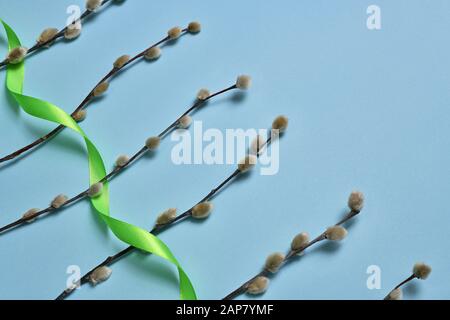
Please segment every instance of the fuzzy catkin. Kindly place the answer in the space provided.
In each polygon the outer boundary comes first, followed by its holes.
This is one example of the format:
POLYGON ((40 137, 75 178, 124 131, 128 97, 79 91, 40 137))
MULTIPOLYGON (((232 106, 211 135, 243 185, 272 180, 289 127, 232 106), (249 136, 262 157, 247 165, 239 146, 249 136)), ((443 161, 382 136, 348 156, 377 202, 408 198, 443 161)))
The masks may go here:
POLYGON ((126 165, 130 160, 129 156, 127 155, 120 155, 116 160, 115 165, 118 167, 122 167, 126 165))
POLYGON ((193 21, 194 22, 190 22, 187 29, 188 29, 188 32, 193 33, 199 33, 201 30, 201 24, 199 22, 193 21))
POLYGON ((155 150, 159 147, 161 140, 161 138, 157 136, 155 136, 147 139, 145 143, 146 147, 150 150, 155 150))
POLYGON ((397 288, 393 290, 392 290, 385 299, 386 300, 402 300, 402 290, 401 288, 397 288))
POLYGON ((91 284, 95 286, 96 285, 107 280, 111 275, 112 274, 112 270, 108 267, 107 266, 103 266, 94 270, 90 276, 89 275, 89 280, 91 284))
POLYGON ((177 209, 175 208, 170 208, 168 209, 159 215, 156 221, 156 224, 159 225, 163 225, 168 223, 177 217, 177 209))
POLYGON ((358 191, 353 191, 350 195, 348 201, 348 205, 351 210, 355 212, 360 212, 362 209, 364 205, 364 194, 358 191))
POLYGON ((38 213, 40 210, 36 208, 31 208, 33 209, 29 209, 28 211, 23 214, 22 219, 26 220, 27 223, 31 223, 31 222, 35 221, 36 217, 34 217, 36 213, 38 213))
POLYGON ((192 118, 188 115, 184 115, 183 118, 182 116, 178 122, 178 127, 181 129, 186 129, 190 126, 192 122, 192 118))
POLYGON ((252 169, 255 166, 257 159, 254 155, 248 155, 243 159, 239 161, 238 166, 238 170, 243 173, 248 171, 252 169))
POLYGON ((326 230, 325 235, 326 239, 333 241, 339 241, 345 238, 347 234, 347 230, 344 228, 340 226, 334 226, 330 227, 326 230))
POLYGON ((86 3, 86 9, 90 11, 94 11, 98 9, 101 5, 103 0, 87 0, 86 3))
POLYGON ((67 202, 68 198, 66 195, 61 194, 57 196, 56 196, 51 203, 51 207, 57 209, 61 207, 67 202))
POLYGON ((128 55, 123 55, 116 59, 116 60, 113 65, 115 69, 121 69, 124 65, 130 61, 131 57, 128 55))
POLYGON ((309 242, 309 236, 307 233, 303 232, 295 236, 291 243, 291 248, 293 251, 297 251, 305 247, 309 242))
POLYGON ((76 112, 75 112, 72 117, 73 117, 73 118, 76 122, 80 122, 84 120, 85 120, 85 119, 87 115, 87 111, 85 110, 80 110, 76 112))
POLYGON ((73 23, 67 26, 66 31, 65 29, 64 35, 65 39, 70 40, 72 40, 76 38, 81 34, 82 28, 81 23, 79 22, 75 23, 73 23))
POLYGON ((103 183, 99 182, 94 184, 89 188, 87 195, 92 198, 98 197, 102 192, 103 188, 103 183))
POLYGON ((428 277, 432 270, 431 267, 423 263, 416 263, 413 268, 413 273, 415 277, 419 279, 424 280, 428 277))
POLYGON ((197 94, 197 99, 201 101, 205 101, 210 95, 210 91, 208 89, 202 88, 202 90, 201 88, 197 94))
POLYGON ((236 86, 238 89, 245 90, 249 89, 251 85, 251 77, 246 75, 242 75, 238 77, 236 81, 236 86))
POLYGON ((264 293, 266 291, 269 284, 269 279, 266 277, 262 276, 258 276, 253 280, 249 283, 246 289, 249 294, 255 295, 264 293))
POLYGON ((209 216, 212 210, 213 210, 213 206, 211 202, 205 201, 207 202, 204 202, 200 203, 193 207, 192 212, 191 211, 192 217, 193 217, 197 219, 203 219, 209 216))
POLYGON ((158 59, 161 55, 161 50, 159 47, 155 46, 147 50, 144 56, 145 59, 150 60, 154 60, 158 59))
POLYGON ((268 256, 265 263, 265 269, 272 273, 276 273, 278 271, 282 264, 285 258, 285 256, 281 253, 277 253, 279 252, 275 253, 274 253, 268 256))
POLYGON ((95 87, 93 91, 93 95, 94 97, 98 97, 102 95, 107 91, 109 87, 109 84, 106 80, 95 87))
POLYGON ((280 133, 285 131, 287 129, 288 125, 288 118, 285 116, 279 116, 273 121, 272 125, 272 129, 277 130, 279 130, 280 133))
POLYGON ((179 27, 174 27, 170 29, 167 34, 168 34, 168 37, 172 40, 179 38, 182 32, 182 29, 179 27))

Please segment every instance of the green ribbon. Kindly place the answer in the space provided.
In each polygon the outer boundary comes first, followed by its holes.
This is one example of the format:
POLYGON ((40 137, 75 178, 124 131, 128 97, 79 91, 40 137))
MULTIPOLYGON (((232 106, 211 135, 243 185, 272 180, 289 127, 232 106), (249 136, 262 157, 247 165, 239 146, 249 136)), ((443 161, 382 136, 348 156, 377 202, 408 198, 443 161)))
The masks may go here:
MULTIPOLYGON (((88 152, 90 183, 91 185, 96 183, 106 176, 106 172, 104 162, 98 150, 70 115, 58 107, 48 102, 22 94, 25 70, 24 62, 14 65, 9 64, 7 68, 7 73, 6 86, 9 92, 25 112, 35 117, 57 123, 69 128, 76 132, 84 138, 88 152)), ((193 286, 189 278, 168 247, 157 237, 143 229, 114 218, 110 216, 108 183, 106 182, 100 196, 91 199, 92 204, 100 216, 108 226, 113 233, 122 241, 134 247, 159 256, 167 260, 176 266, 178 270, 180 282, 180 299, 196 300, 196 295, 193 286)), ((7 34, 9 50, 21 46, 20 41, 15 33, 4 21, 0 19, 7 34)))

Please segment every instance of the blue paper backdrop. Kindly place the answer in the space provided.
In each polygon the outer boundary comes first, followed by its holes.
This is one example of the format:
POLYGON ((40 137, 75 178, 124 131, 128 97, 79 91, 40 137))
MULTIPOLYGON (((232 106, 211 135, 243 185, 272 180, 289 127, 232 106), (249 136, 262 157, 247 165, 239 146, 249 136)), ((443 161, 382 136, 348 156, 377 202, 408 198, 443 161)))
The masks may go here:
MULTIPOLYGON (((184 222, 161 235, 190 275, 201 299, 219 299, 259 270, 267 254, 287 249, 294 234, 306 230, 313 236, 338 220, 345 211, 347 196, 354 188, 365 192, 367 200, 364 211, 349 228, 349 237, 339 245, 318 247, 284 269, 272 282, 263 299, 380 299, 410 272, 415 261, 424 261, 434 266, 429 281, 416 281, 405 290, 405 299, 449 299, 449 215, 448 210, 450 147, 449 62, 450 1, 440 0, 425 3, 419 0, 285 1, 129 1, 111 6, 85 23, 82 37, 71 43, 62 42, 27 59, 25 92, 52 102, 70 112, 121 54, 135 54, 162 37, 170 27, 199 19, 204 28, 200 35, 183 37, 176 45, 164 47, 162 59, 155 63, 141 62, 113 80, 106 96, 90 105, 87 120, 81 125, 100 148, 109 167, 118 154, 137 151, 147 137, 157 133, 190 105, 198 89, 205 86, 215 91, 231 84, 239 73, 251 74, 255 85, 241 101, 224 95, 194 115, 207 128, 266 128, 278 113, 290 117, 290 130, 281 140, 281 168, 276 176, 260 176, 257 172, 236 182, 214 199, 216 209, 210 218, 201 223, 184 222), (366 8, 373 3, 381 8, 382 30, 368 30, 366 8), (381 267, 381 290, 369 290, 366 285, 369 265, 381 267)), ((25 228, 0 236, 0 298, 52 299, 65 287, 67 265, 78 265, 85 271, 125 246, 107 231, 86 200, 25 228)), ((146 228, 151 226, 158 213, 171 206, 185 211, 234 169, 231 165, 205 165, 175 166, 169 158, 173 143, 168 138, 154 157, 143 159, 111 184, 112 215, 146 228)), ((2 225, 17 218, 30 207, 44 207, 58 192, 73 195, 87 185, 88 177, 84 147, 79 137, 67 131, 24 159, 0 169, 0 221, 2 225)), ((72 297, 79 299, 174 299, 178 298, 177 270, 156 257, 134 254, 114 265, 112 279, 94 289, 86 285, 72 297)), ((84 6, 83 0, 59 0, 20 1, 0 0, 0 17, 13 26, 25 45, 31 45, 44 27, 64 25, 69 4, 84 6)), ((47 132, 53 125, 29 117, 18 109, 4 89, 0 91, 0 152, 1 156, 47 132)), ((0 39, 1 54, 7 54, 4 32, 0 39)))

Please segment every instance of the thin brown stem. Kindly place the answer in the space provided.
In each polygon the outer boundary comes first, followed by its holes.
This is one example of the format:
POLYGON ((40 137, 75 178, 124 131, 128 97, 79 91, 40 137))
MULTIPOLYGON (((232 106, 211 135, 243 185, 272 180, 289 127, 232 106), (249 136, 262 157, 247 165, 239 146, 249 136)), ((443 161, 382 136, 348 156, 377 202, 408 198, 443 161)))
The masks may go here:
MULTIPOLYGON (((79 287, 87 283, 92 273, 97 269, 104 266, 109 266, 116 262, 127 255, 129 253, 135 250, 136 248, 130 246, 112 256, 110 256, 101 263, 96 266, 80 278, 80 279, 77 283, 79 287)), ((183 221, 192 216, 192 211, 195 205, 176 217, 166 224, 156 225, 149 232, 155 235, 159 233, 181 221, 183 221)), ((211 200, 215 195, 227 185, 236 177, 242 172, 237 169, 225 179, 216 187, 211 190, 206 196, 196 203, 196 205, 203 202, 211 200)), ((55 300, 63 300, 73 293, 76 287, 65 289, 55 300)), ((268 146, 271 141, 270 137, 264 144, 264 146, 268 146)), ((222 93, 227 91, 230 89, 226 89, 218 92, 222 93)), ((263 273, 267 271, 262 271, 263 273)))
MULTIPOLYGON (((87 197, 89 189, 86 189, 74 197, 69 199, 61 206, 57 208, 50 206, 29 216, 26 218, 21 218, 11 223, 0 228, 0 235, 17 227, 21 226, 38 218, 45 214, 51 213, 60 210, 77 201, 83 199, 87 197)), ((113 170, 100 180, 99 182, 104 183, 112 180, 116 176, 134 163, 146 153, 149 149, 145 146, 140 149, 131 157, 127 163, 120 167, 116 166, 113 170)), ((202 101, 197 101, 173 123, 161 132, 166 133, 174 129, 182 117, 189 114, 206 102, 207 100, 202 101)), ((210 96, 214 97, 236 88, 235 85, 233 85, 210 96)), ((159 135, 163 138, 162 134, 159 135)))
MULTIPOLYGON (((129 65, 135 61, 143 57, 149 49, 160 45, 170 40, 168 36, 167 36, 162 39, 136 55, 132 58, 120 68, 116 68, 114 67, 104 76, 100 80, 78 106, 71 114, 72 117, 78 112, 86 108, 89 102, 91 102, 94 97, 93 93, 96 87, 102 83, 111 79, 129 65)), ((0 159, 0 163, 12 160, 25 153, 48 141, 59 133, 66 128, 64 127, 66 126, 60 125, 47 134, 39 138, 33 142, 1 158, 0 159)), ((183 33, 187 33, 187 29, 183 29, 183 33)))
MULTIPOLYGON (((89 282, 90 277, 93 272, 97 269, 104 266, 109 266, 116 262, 128 254, 136 249, 132 246, 128 246, 128 247, 121 251, 107 258, 102 262, 93 268, 79 279, 76 283, 81 286, 89 282)), ((176 217, 176 218, 165 224, 161 225, 156 225, 148 232, 155 235, 172 226, 179 222, 191 217, 194 206, 192 207, 176 217)), ((214 196, 240 173, 239 169, 235 171, 203 198, 197 204, 210 200, 214 196)), ((68 297, 72 293, 75 291, 75 287, 64 290, 55 300, 62 300, 68 297)))
MULTIPOLYGON (((31 47, 28 51, 26 56, 28 56, 37 51, 51 44, 56 40, 63 37, 68 27, 69 26, 66 26, 56 34, 48 40, 45 42, 40 43, 38 42, 31 47)), ((72 24, 78 23, 78 22, 82 21, 93 13, 93 11, 85 10, 81 16, 77 19, 73 21, 72 20, 72 24)), ((0 63, 0 68, 7 66, 9 63, 6 59, 1 62, 0 63)), ((105 0, 101 3, 101 7, 102 7, 112 0, 105 0)))
MULTIPOLYGON (((324 232, 309 242, 301 248, 297 250, 290 249, 284 259, 280 268, 284 266, 288 262, 292 260, 295 256, 302 253, 307 249, 315 244, 320 242, 326 239, 326 233, 324 232)), ((233 299, 242 294, 246 292, 249 285, 255 279, 260 276, 269 276, 272 274, 264 268, 263 270, 258 273, 236 289, 222 299, 223 300, 229 300, 233 299)), ((360 213, 355 211, 350 211, 343 219, 335 225, 341 225, 360 213)))

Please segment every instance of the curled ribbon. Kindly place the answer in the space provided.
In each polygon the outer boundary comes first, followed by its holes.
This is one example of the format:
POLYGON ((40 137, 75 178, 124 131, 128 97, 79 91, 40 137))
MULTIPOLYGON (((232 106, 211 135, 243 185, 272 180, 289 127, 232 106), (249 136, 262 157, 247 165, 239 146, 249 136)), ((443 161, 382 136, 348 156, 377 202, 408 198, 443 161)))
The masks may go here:
MULTIPOLYGON (((25 112, 35 117, 66 126, 79 134, 85 141, 88 153, 90 184, 95 184, 107 175, 102 157, 96 147, 70 115, 58 107, 48 102, 22 94, 25 70, 24 62, 15 65, 9 64, 7 70, 6 86, 9 92, 25 112)), ((108 183, 105 181, 103 191, 100 196, 91 199, 92 204, 100 216, 108 226, 113 233, 122 241, 134 247, 159 256, 169 261, 177 267, 179 275, 180 298, 187 300, 196 300, 196 294, 190 279, 184 271, 181 266, 168 247, 157 237, 143 229, 114 218, 110 216, 108 183)), ((7 34, 9 50, 21 46, 20 40, 10 26, 0 19, 7 34)))

